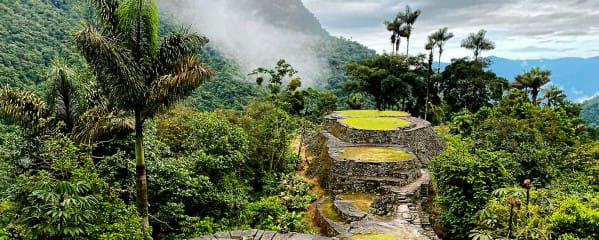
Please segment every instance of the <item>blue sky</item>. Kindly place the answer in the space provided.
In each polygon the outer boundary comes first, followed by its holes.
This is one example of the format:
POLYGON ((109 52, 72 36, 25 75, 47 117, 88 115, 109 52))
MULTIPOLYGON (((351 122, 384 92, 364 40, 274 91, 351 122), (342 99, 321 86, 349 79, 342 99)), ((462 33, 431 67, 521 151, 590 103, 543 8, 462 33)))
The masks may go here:
MULTIPOLYGON (((311 10, 328 32, 334 35, 353 39, 379 52, 390 51, 389 35, 382 22, 391 19, 408 4, 413 8, 422 10, 422 14, 414 26, 414 30, 410 45, 410 52, 424 52, 423 48, 426 36, 440 28, 447 27, 456 36, 448 42, 442 59, 447 62, 452 58, 472 55, 470 51, 459 47, 461 40, 467 37, 469 33, 476 32, 480 29, 486 29, 488 38, 496 43, 497 49, 483 54, 487 56, 492 55, 513 59, 528 59, 574 57, 591 57, 599 55, 599 0, 438 0, 398 1, 386 0, 302 0, 305 6, 311 10)), ((400 47, 405 50, 405 40, 400 47)))

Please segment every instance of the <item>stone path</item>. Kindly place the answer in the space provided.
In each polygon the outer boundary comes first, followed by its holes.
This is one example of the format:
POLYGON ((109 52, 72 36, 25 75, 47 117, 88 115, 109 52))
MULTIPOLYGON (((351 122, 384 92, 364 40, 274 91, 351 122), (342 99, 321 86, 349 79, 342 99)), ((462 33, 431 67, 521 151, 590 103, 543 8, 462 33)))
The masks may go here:
POLYGON ((322 132, 322 144, 326 146, 320 153, 319 162, 311 163, 310 166, 318 166, 322 185, 326 188, 330 195, 321 199, 317 203, 318 214, 317 219, 325 235, 342 239, 357 235, 372 234, 382 234, 394 236, 400 239, 438 239, 430 224, 428 215, 422 208, 422 204, 429 199, 431 191, 431 176, 427 167, 431 159, 442 151, 444 147, 441 137, 436 134, 429 123, 421 119, 410 117, 399 117, 412 123, 407 127, 386 131, 381 131, 354 129, 338 120, 344 118, 340 112, 325 117, 325 126, 322 132), (343 158, 339 157, 346 147, 352 146, 369 147, 387 147, 404 151, 413 155, 413 159, 393 161, 363 161, 359 159, 343 158), (343 193, 372 193, 374 199, 367 210, 360 210, 351 199, 340 199, 338 195, 343 193))

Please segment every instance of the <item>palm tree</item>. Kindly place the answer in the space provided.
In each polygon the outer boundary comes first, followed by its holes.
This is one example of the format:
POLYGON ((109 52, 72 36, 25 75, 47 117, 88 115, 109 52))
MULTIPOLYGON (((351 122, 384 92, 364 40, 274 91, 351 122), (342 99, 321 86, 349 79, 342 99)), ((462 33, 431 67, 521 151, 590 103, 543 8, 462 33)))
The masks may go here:
POLYGON ((448 27, 443 27, 445 28, 440 29, 436 32, 432 34, 433 39, 437 47, 439 48, 438 65, 437 71, 440 73, 441 55, 442 56, 444 46, 447 42, 450 39, 454 37, 454 33, 448 32, 448 27))
POLYGON ((426 86, 426 94, 425 115, 424 119, 427 120, 428 107, 429 103, 429 86, 431 79, 432 72, 432 67, 434 59, 433 53, 434 51, 434 47, 437 45, 435 40, 433 36, 435 35, 433 34, 432 34, 428 36, 427 40, 427 44, 425 45, 425 49, 430 51, 429 53, 428 66, 428 70, 426 86))
POLYGON ((409 57, 409 44, 410 38, 413 28, 413 26, 415 22, 422 12, 419 10, 412 11, 411 6, 407 5, 404 12, 397 15, 397 17, 402 23, 403 21, 404 25, 401 29, 400 34, 401 37, 406 37, 407 42, 406 53, 409 57))
POLYGON ((545 99, 546 100, 549 107, 554 106, 559 103, 564 101, 566 99, 566 95, 563 89, 555 85, 551 85, 547 88, 543 88, 541 91, 543 92, 543 99, 545 99))
POLYGON ((537 99, 539 91, 544 85, 550 82, 550 78, 551 72, 548 70, 541 70, 540 67, 536 66, 529 71, 517 76, 511 86, 517 88, 521 89, 525 89, 530 88, 531 98, 531 104, 538 105, 537 99))
POLYGON ((486 32, 486 30, 482 29, 477 33, 471 33, 468 37, 468 38, 463 40, 461 44, 461 48, 462 47, 473 50, 474 52, 475 61, 478 61, 478 57, 481 52, 483 51, 492 50, 495 48, 495 44, 491 41, 485 38, 486 32))
POLYGON ((197 53, 203 45, 208 42, 207 38, 185 30, 171 34, 159 44, 158 39, 158 9, 154 0, 98 0, 93 2, 98 25, 95 27, 88 24, 74 34, 75 44, 95 72, 101 93, 118 109, 131 113, 134 117, 135 125, 136 189, 136 203, 138 211, 143 220, 142 225, 145 230, 149 225, 146 168, 144 153, 143 132, 144 121, 167 109, 179 100, 188 95, 213 75, 213 71, 198 63, 197 53))
POLYGON ((48 105, 58 121, 63 121, 65 125, 65 132, 70 133, 74 130, 76 122, 79 116, 80 111, 80 106, 79 102, 80 92, 79 87, 75 81, 75 72, 67 66, 66 58, 55 58, 54 62, 50 68, 47 75, 50 86, 50 92, 47 100, 48 105))
POLYGON ((388 31, 392 32, 390 39, 392 46, 392 53, 396 54, 399 49, 400 44, 401 40, 400 34, 401 30, 403 27, 403 22, 401 22, 397 17, 392 21, 385 21, 384 25, 385 24, 388 31))
POLYGON ((75 79, 75 72, 68 67, 65 59, 55 58, 47 74, 47 81, 48 85, 46 100, 35 93, 30 91, 15 89, 7 85, 0 89, 0 115, 24 128, 32 130, 34 135, 48 134, 58 126, 62 126, 59 130, 74 141, 91 143, 122 132, 129 132, 132 128, 130 118, 124 114, 108 110, 101 100, 93 104, 85 104, 83 100, 81 86, 75 79), (65 125, 58 125, 59 121, 65 125))

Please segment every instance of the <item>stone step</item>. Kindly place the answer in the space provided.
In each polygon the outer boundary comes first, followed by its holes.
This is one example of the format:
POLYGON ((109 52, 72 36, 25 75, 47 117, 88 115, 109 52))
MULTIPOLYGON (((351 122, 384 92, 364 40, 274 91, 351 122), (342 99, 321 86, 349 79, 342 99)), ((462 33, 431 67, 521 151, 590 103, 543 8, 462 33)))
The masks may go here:
POLYGON ((354 205, 354 201, 350 200, 342 200, 336 199, 333 204, 335 211, 344 219, 346 223, 349 223, 361 220, 367 216, 367 212, 365 212, 359 209, 354 205))
POLYGON ((420 169, 420 176, 412 182, 408 184, 402 186, 392 185, 384 186, 383 188, 388 194, 392 194, 399 197, 405 196, 407 197, 411 197, 415 194, 418 194, 419 191, 429 191, 428 187, 431 181, 431 177, 430 173, 428 169, 420 169))

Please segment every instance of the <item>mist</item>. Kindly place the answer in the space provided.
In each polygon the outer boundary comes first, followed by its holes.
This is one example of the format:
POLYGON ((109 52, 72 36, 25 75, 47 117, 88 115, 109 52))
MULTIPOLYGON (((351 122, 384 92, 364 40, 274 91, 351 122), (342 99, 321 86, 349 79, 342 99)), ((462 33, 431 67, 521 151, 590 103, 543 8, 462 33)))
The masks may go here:
POLYGON ((162 13, 171 16, 184 25, 189 25, 195 31, 208 37, 212 46, 227 57, 236 60, 240 65, 245 74, 256 68, 261 67, 273 68, 279 59, 284 59, 300 73, 296 74, 302 79, 302 87, 317 86, 321 77, 327 61, 320 57, 317 51, 321 36, 290 29, 286 29, 271 22, 266 21, 264 17, 259 15, 257 3, 264 2, 260 1, 220 0, 163 0, 158 3, 162 13))

